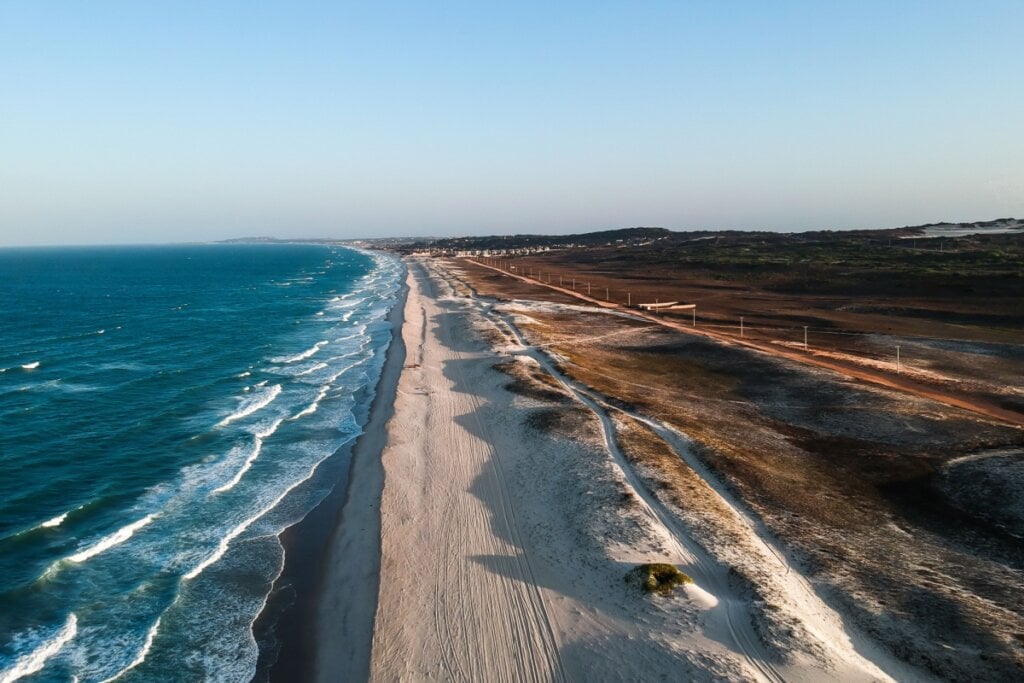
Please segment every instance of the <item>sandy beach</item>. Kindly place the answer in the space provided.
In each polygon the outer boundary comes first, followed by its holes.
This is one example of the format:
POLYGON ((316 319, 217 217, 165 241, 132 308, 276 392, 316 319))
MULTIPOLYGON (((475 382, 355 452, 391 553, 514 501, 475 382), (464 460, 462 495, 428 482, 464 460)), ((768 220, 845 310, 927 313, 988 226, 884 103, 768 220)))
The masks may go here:
POLYGON ((525 344, 511 315, 466 289, 465 285, 430 262, 410 259, 401 348, 390 356, 381 388, 400 370, 392 415, 375 410, 363 451, 354 461, 350 494, 331 545, 318 624, 316 671, 318 680, 805 680, 913 680, 917 676, 850 630, 724 489, 694 463, 701 504, 718 513, 728 529, 717 537, 694 533, 693 520, 658 496, 648 474, 632 467, 619 447, 636 415, 619 414, 564 376, 542 352, 525 344), (648 596, 623 579, 632 567, 645 562, 672 562, 694 579, 671 596, 648 596), (771 614, 731 572, 725 550, 746 554, 765 567, 775 594, 771 614), (373 446, 383 446, 379 462, 372 457, 373 446), (781 628, 789 637, 770 637, 781 628))

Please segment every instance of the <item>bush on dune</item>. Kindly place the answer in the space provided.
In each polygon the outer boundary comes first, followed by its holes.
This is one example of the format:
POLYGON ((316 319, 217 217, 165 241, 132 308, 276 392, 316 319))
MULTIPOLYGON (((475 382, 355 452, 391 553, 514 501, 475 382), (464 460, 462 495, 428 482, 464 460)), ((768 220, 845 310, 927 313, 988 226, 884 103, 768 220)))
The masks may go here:
POLYGON ((688 583, 692 583, 692 578, 679 570, 673 565, 665 563, 649 563, 640 565, 631 570, 626 574, 626 581, 638 583, 643 591, 647 593, 657 593, 663 595, 669 594, 678 586, 688 583))

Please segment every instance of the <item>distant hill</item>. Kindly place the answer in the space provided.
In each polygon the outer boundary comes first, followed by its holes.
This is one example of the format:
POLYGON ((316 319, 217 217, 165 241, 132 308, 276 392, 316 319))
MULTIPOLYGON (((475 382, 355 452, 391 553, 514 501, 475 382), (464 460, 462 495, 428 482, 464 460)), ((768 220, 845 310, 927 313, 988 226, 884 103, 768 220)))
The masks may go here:
POLYGON ((970 223, 936 223, 887 229, 823 230, 790 233, 758 230, 710 230, 674 231, 660 227, 639 227, 560 235, 525 234, 472 236, 437 238, 377 238, 357 240, 337 240, 321 238, 285 239, 265 236, 227 239, 222 243, 273 243, 294 242, 342 244, 388 249, 406 253, 427 251, 439 254, 491 251, 536 251, 577 247, 596 248, 643 247, 660 248, 679 247, 713 241, 715 245, 822 243, 853 240, 866 243, 896 239, 965 238, 1009 237, 1024 236, 1024 219, 1002 218, 970 223))
POLYGON ((1024 220, 1012 218, 1001 218, 993 220, 968 223, 936 223, 906 228, 910 233, 907 237, 960 237, 973 235, 1024 234, 1024 220))
POLYGON ((531 250, 547 248, 587 247, 625 245, 633 246, 645 244, 670 237, 673 233, 668 229, 656 227, 635 227, 565 235, 544 235, 526 234, 459 237, 412 241, 404 250, 413 251, 427 250, 436 251, 465 251, 510 250, 514 249, 531 250))

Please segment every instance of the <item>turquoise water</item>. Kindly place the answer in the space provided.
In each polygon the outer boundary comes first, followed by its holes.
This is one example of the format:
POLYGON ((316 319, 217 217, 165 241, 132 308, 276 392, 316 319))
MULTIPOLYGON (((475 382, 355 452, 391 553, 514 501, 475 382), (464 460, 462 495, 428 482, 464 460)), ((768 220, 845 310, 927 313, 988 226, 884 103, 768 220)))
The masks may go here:
POLYGON ((328 491, 309 482, 318 463, 353 441, 364 422, 391 333, 386 317, 398 294, 402 265, 392 257, 327 245, 203 245, 199 246, 0 250, 0 680, 100 681, 120 675, 119 681, 248 680, 255 670, 257 651, 250 628, 283 564, 278 532, 302 518, 328 491))

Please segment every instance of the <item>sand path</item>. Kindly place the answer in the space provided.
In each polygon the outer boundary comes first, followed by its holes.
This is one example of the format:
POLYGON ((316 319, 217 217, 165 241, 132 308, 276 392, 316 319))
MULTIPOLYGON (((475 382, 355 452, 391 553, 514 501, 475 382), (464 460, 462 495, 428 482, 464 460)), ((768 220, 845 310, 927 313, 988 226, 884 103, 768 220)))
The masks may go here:
POLYGON ((438 307, 430 281, 419 267, 411 267, 403 333, 407 351, 406 366, 400 380, 388 445, 383 456, 385 475, 381 517, 381 575, 370 672, 372 680, 473 680, 544 681, 565 679, 554 630, 516 522, 514 507, 500 462, 502 455, 486 424, 477 417, 481 402, 475 393, 457 390, 466 384, 465 372, 475 362, 492 363, 484 354, 467 349, 451 316, 438 307), (492 558, 489 565, 473 560, 480 557, 492 558))

